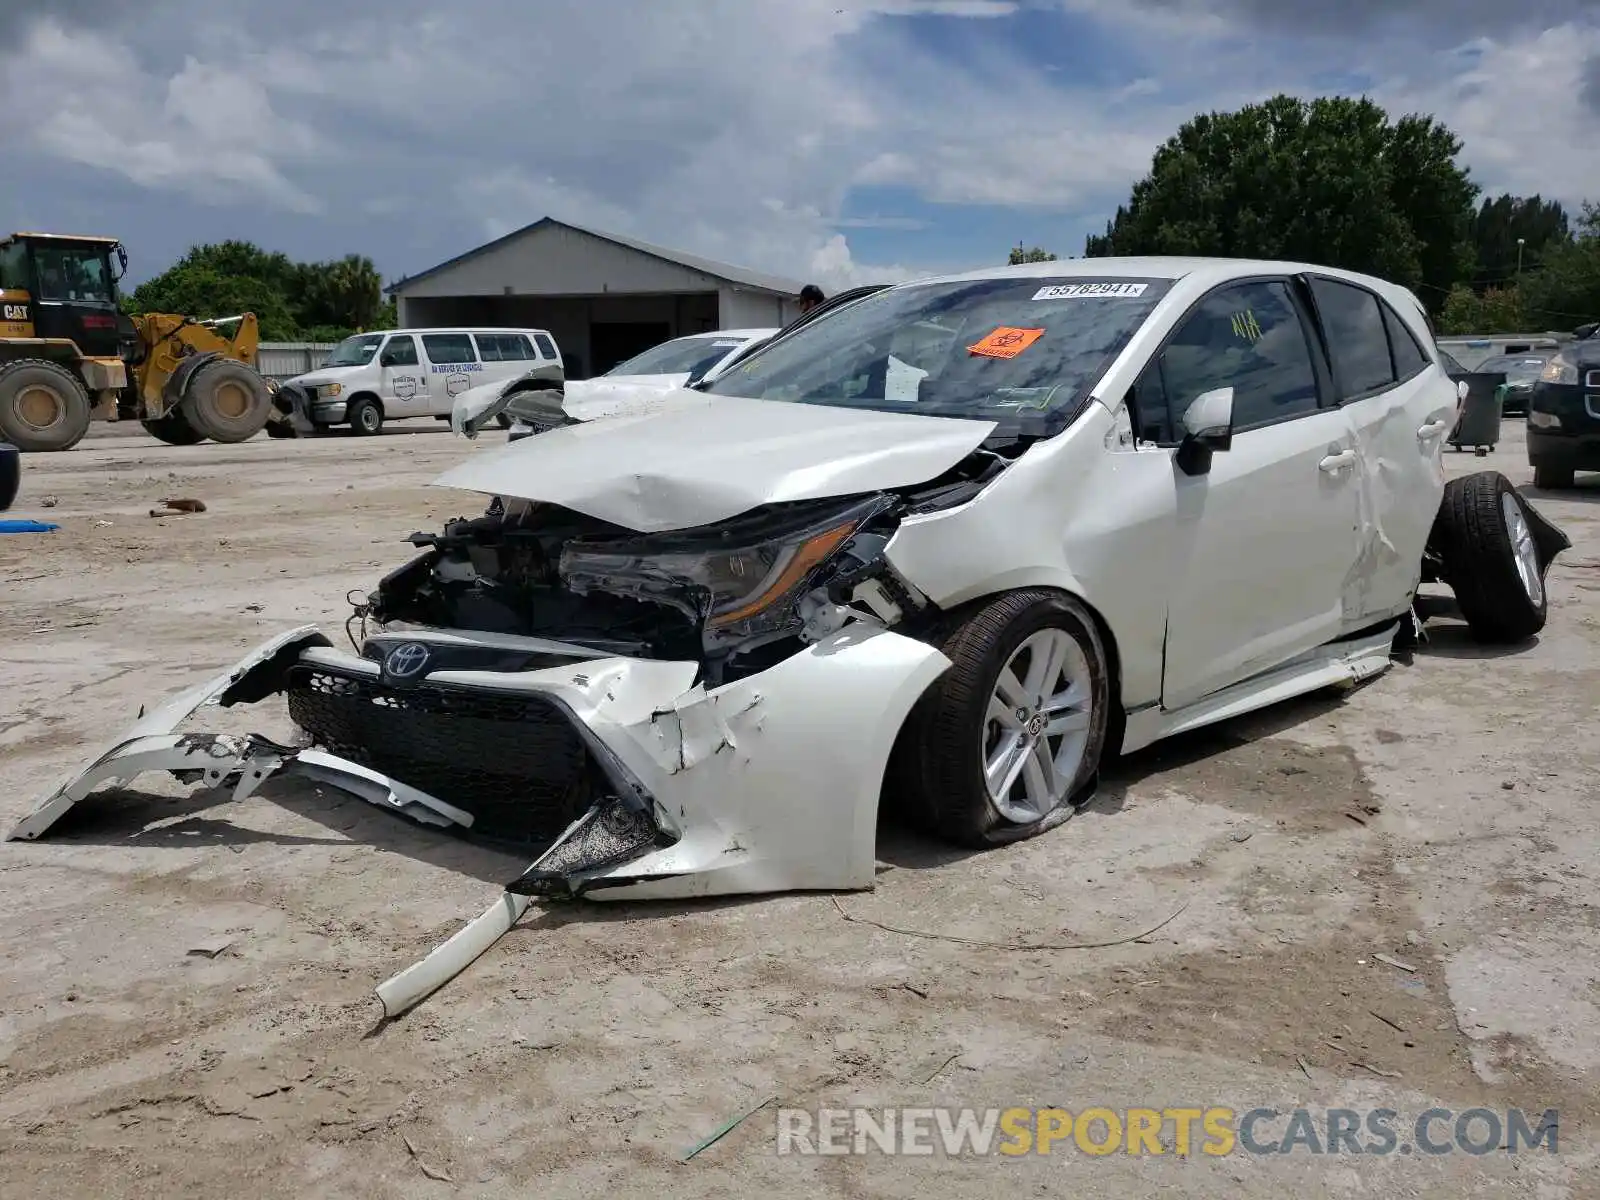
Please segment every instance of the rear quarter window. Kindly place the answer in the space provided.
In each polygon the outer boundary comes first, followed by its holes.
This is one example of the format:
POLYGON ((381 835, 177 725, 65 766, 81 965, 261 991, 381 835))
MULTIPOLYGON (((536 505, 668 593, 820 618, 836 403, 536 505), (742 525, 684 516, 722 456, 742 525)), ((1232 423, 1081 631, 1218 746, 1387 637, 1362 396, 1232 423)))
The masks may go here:
POLYGON ((544 334, 535 334, 533 339, 539 353, 542 357, 553 361, 559 360, 560 356, 552 339, 544 334))

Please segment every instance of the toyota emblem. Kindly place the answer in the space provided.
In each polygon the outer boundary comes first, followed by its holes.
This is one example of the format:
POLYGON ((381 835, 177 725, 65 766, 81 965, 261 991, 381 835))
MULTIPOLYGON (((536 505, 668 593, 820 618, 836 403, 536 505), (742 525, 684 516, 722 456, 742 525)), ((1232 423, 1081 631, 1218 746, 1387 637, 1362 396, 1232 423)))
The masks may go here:
POLYGON ((390 677, 397 679, 405 679, 417 675, 427 664, 430 652, 426 646, 414 642, 400 645, 390 653, 385 662, 385 670, 390 677))

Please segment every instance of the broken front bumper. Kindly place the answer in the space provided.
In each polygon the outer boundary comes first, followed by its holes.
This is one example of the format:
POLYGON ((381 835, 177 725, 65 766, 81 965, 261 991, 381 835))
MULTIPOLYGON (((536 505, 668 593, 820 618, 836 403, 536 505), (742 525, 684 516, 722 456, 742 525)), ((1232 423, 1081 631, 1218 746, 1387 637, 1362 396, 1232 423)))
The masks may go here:
MULTIPOLYGON (((694 684, 698 664, 603 657, 563 643, 508 639, 554 665, 530 670, 419 670, 405 688, 414 696, 437 692, 509 704, 536 699, 569 722, 604 782, 592 802, 508 889, 508 897, 462 934, 515 920, 533 893, 620 899, 870 888, 874 880, 876 823, 881 785, 893 742, 915 702, 950 664, 936 648, 887 630, 857 624, 805 649, 764 672, 713 690, 694 684)), ((37 838, 97 787, 156 770, 227 791, 218 798, 245 798, 272 776, 294 773, 316 779, 425 824, 473 828, 476 815, 443 792, 453 769, 468 773, 482 763, 442 761, 425 789, 360 762, 353 749, 296 749, 259 737, 177 731, 202 708, 253 703, 300 685, 308 673, 355 685, 364 723, 379 724, 407 717, 395 696, 378 694, 395 680, 394 654, 449 663, 451 647, 485 648, 484 641, 442 631, 413 631, 372 640, 388 650, 383 663, 337 650, 312 625, 273 638, 217 677, 147 712, 89 763, 42 799, 9 835, 9 840, 37 838)), ((531 801, 541 781, 531 776, 504 803, 531 801)))

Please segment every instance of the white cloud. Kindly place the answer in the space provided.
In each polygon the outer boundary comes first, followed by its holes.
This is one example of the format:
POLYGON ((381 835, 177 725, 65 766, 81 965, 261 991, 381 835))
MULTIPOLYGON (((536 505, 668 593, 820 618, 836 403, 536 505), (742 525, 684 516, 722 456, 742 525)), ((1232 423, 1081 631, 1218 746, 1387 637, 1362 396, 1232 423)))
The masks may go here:
POLYGON ((30 130, 37 148, 69 161, 119 172, 137 184, 157 190, 186 189, 221 203, 251 196, 300 212, 315 212, 321 205, 310 192, 290 181, 282 166, 315 156, 321 144, 310 128, 276 114, 262 82, 189 57, 175 74, 164 80, 140 68, 123 45, 99 33, 67 29, 49 19, 29 25, 21 48, 0 69, 7 120, 18 130, 30 130))
MULTIPOLYGON (((844 216, 856 188, 904 188, 926 205, 1019 207, 1098 228, 1176 126, 1199 110, 1232 107, 1281 90, 1312 94, 1325 73, 1365 72, 1390 111, 1430 110, 1459 132, 1480 183, 1575 201, 1600 178, 1600 132, 1580 108, 1586 58, 1600 53, 1595 18, 1551 30, 1505 22, 1492 0, 1468 0, 1475 20, 1423 22, 1427 0, 1407 8, 1356 0, 1348 22, 1260 0, 713 0, 673 6, 630 0, 533 7, 520 0, 462 0, 447 13, 432 0, 278 0, 274 6, 233 6, 208 0, 148 0, 135 12, 106 0, 72 0, 52 17, 6 25, 13 51, 0 50, 1 146, 109 171, 152 191, 236 209, 242 237, 299 214, 363 216, 390 244, 355 246, 396 271, 413 271, 547 214, 834 287, 952 265, 938 211, 844 216), (1013 12, 1052 4, 1100 23, 1103 42, 1121 37, 1130 54, 1126 75, 1052 68, 1042 58, 1072 59, 1074 45, 1045 56, 1001 39, 1013 12), (899 265, 856 262, 857 246, 885 230, 922 233, 928 248, 899 265), (953 39, 916 36, 913 19, 932 14, 967 23, 953 39), (1472 55, 1441 52, 1476 36, 1472 55)), ((1580 0, 1526 0, 1523 14, 1577 11, 1580 0)), ((29 172, 22 203, 48 212, 51 200, 29 172)), ((159 206, 128 217, 160 222, 159 206)))
POLYGON ((1575 208, 1580 198, 1600 199, 1600 117, 1580 105, 1589 57, 1600 54, 1600 26, 1565 25, 1513 40, 1476 39, 1469 52, 1450 56, 1451 71, 1442 78, 1396 77, 1377 89, 1377 98, 1399 111, 1436 112, 1463 140, 1463 156, 1471 165, 1474 178, 1495 190, 1559 198, 1575 208))

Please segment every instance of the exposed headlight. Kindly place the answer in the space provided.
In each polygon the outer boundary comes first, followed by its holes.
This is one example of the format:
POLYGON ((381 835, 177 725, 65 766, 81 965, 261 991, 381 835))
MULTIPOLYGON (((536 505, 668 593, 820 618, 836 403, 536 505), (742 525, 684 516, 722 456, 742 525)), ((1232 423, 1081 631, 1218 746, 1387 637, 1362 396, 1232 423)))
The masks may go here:
POLYGON ((1541 380, 1548 383, 1574 385, 1578 383, 1578 370, 1576 364, 1559 353, 1552 357, 1541 372, 1541 380))
POLYGON ((671 604, 702 624, 704 641, 709 647, 782 632, 802 624, 797 612, 798 600, 814 587, 818 573, 886 503, 875 498, 799 526, 780 531, 751 529, 750 534, 736 528, 660 536, 621 544, 568 543, 561 553, 559 572, 565 584, 575 592, 601 591, 671 604))
POLYGON ((1557 415, 1540 411, 1533 411, 1528 414, 1527 423, 1531 426, 1539 428, 1560 428, 1561 422, 1557 415))
POLYGON ((342 384, 335 382, 319 385, 316 389, 318 396, 326 398, 339 396, 342 391, 342 384))

